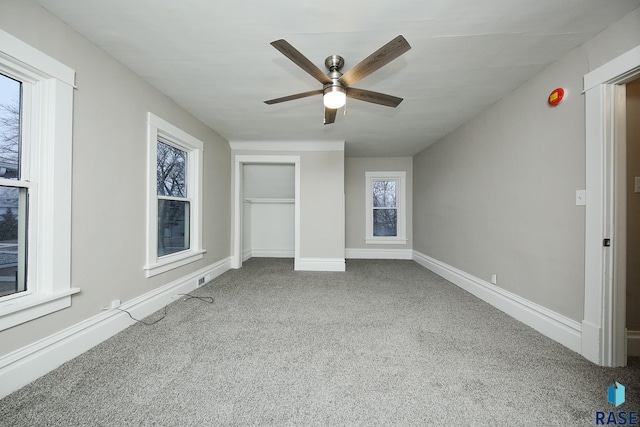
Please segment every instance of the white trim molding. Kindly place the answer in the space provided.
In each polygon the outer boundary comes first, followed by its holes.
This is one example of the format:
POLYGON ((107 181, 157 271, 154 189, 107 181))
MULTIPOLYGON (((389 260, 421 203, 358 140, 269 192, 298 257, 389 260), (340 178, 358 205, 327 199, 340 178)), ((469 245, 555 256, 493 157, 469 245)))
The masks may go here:
POLYGON ((595 363, 601 359, 601 346, 602 332, 599 326, 587 320, 583 320, 581 325, 582 327, 582 338, 581 353, 583 357, 595 363))
POLYGON ((71 306, 72 296, 80 290, 71 286, 71 249, 73 104, 75 74, 74 70, 0 29, 0 72, 22 83, 21 154, 20 166, 22 170, 20 181, 14 181, 13 185, 28 189, 29 204, 27 225, 26 250, 26 266, 28 282, 25 290, 0 299, 0 331, 71 306))
POLYGON ((633 79, 638 67, 640 63, 640 46, 637 46, 607 63, 593 70, 584 76, 584 92, 601 85, 603 83, 611 81, 612 79, 624 81, 633 79))
POLYGON ((312 151, 316 152, 321 151, 344 151, 345 143, 344 141, 230 141, 229 145, 232 150, 259 151, 312 151))
POLYGON ((341 258, 300 258, 295 260, 295 265, 294 269, 297 271, 326 271, 343 272, 346 270, 345 265, 345 259, 341 258))
POLYGON ((151 277, 201 259, 206 251, 202 247, 202 207, 203 191, 202 187, 204 143, 181 129, 148 111, 147 158, 147 190, 146 263, 144 267, 147 277, 151 277), (189 248, 181 251, 164 256, 158 256, 158 203, 159 197, 157 189, 157 145, 159 141, 185 152, 187 156, 186 180, 187 194, 178 200, 189 202, 189 248))
POLYGON ((416 251, 413 251, 414 259, 419 264, 502 311, 525 324, 574 351, 580 353, 581 349, 581 327, 580 323, 496 286, 449 265, 416 251))
POLYGON ((403 249, 359 248, 347 248, 345 251, 345 257, 348 259, 386 259, 409 260, 413 259, 413 249, 403 249))
POLYGON ((2 46, 0 53, 0 57, 12 62, 18 63, 21 68, 25 66, 31 71, 46 79, 52 78, 65 83, 71 87, 75 87, 75 71, 69 67, 52 58, 6 32, 0 29, 0 46, 2 46))
MULTIPOLYGON (((69 361, 135 323, 125 312, 112 309, 103 312, 36 342, 8 354, 0 358, 0 399, 69 361)), ((135 317, 141 319, 154 313, 175 300, 178 294, 191 292, 198 287, 198 281, 201 277, 209 281, 222 274, 231 268, 231 258, 229 257, 208 266, 122 304, 120 308, 128 311, 135 317)))
POLYGON ((15 298, 8 301, 2 305, 2 314, 0 317, 0 330, 4 330, 9 328, 63 309, 71 306, 71 295, 81 292, 79 288, 70 288, 54 294, 33 293, 26 298, 15 298))
MULTIPOLYGON (((365 171, 365 192, 365 243, 370 244, 383 244, 406 245, 408 240, 406 237, 406 171, 365 171), (374 213, 373 186, 375 181, 396 181, 396 192, 395 196, 396 205, 391 208, 396 210, 396 236, 374 236, 374 227, 373 222, 374 213)), ((382 206, 377 209, 384 209, 382 206)))
POLYGON ((616 187, 616 158, 619 154, 616 147, 616 140, 620 140, 620 118, 624 116, 621 111, 624 105, 620 97, 620 86, 640 75, 640 45, 590 72, 584 76, 586 156, 586 192, 588 199, 585 211, 585 272, 583 333, 581 354, 589 360, 603 366, 622 366, 626 364, 624 327, 625 323, 625 284, 614 274, 619 257, 624 253, 621 249, 616 221, 617 209, 615 201, 616 187), (612 246, 603 246, 603 239, 610 239, 612 246))

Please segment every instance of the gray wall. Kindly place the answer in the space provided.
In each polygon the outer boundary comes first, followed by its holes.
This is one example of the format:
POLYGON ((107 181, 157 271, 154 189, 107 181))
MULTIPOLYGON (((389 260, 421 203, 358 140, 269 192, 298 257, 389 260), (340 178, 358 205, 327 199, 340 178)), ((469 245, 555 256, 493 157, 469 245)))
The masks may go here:
POLYGON ((640 78, 630 84, 626 84, 627 92, 627 308, 626 312, 627 318, 627 328, 631 330, 640 331, 640 197, 640 193, 634 193, 634 177, 640 177, 640 78))
POLYGON ((344 189, 344 151, 275 151, 233 150, 233 156, 239 155, 278 156, 300 156, 300 215, 301 219, 300 230, 300 258, 333 258, 344 259, 344 211, 343 207, 344 189))
POLYGON ((72 307, 0 332, 1 356, 100 313, 100 308, 116 298, 125 302, 185 275, 229 256, 230 202, 230 151, 227 141, 98 48, 30 0, 0 0, 0 28, 76 70, 77 89, 74 94, 72 222, 72 286, 80 288, 81 292, 73 297, 72 307), (149 111, 179 127, 204 142, 204 161, 203 246, 207 251, 202 260, 147 280, 144 273, 145 256, 147 115, 149 111))
POLYGON ((346 246, 351 249, 357 248, 412 249, 413 185, 413 159, 409 157, 386 157, 382 158, 345 158, 345 165, 346 246), (365 222, 366 182, 365 173, 369 171, 406 171, 406 207, 407 215, 406 222, 407 243, 403 245, 365 244, 366 227, 365 222))
POLYGON ((243 183, 244 187, 243 194, 244 198, 294 198, 295 194, 295 190, 294 186, 295 180, 295 169, 293 165, 263 164, 246 164, 243 169, 243 183))
POLYGON ((591 70, 640 44, 640 9, 637 9, 584 45, 576 49, 464 125, 414 157, 414 249, 487 281, 496 273, 498 286, 577 321, 583 320, 585 208, 575 206, 575 190, 585 189, 585 134, 584 99, 581 93, 583 76, 591 70), (565 100, 555 108, 546 105, 547 96, 555 87, 563 87, 567 92, 565 100))

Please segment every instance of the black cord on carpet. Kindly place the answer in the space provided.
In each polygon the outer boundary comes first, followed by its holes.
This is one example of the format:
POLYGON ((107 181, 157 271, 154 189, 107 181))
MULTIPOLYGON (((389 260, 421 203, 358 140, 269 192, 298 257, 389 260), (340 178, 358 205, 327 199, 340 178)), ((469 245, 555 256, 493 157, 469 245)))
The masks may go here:
MULTIPOLYGON (((128 314, 130 318, 139 323, 149 326, 153 325, 159 322, 165 318, 167 314, 167 308, 170 303, 167 303, 164 307, 164 311, 163 316, 151 322, 146 322, 143 320, 137 319, 131 315, 132 314, 128 311, 120 308, 114 307, 114 309, 124 312, 128 314)), ((187 297, 182 300, 186 301, 190 299, 198 299, 209 304, 213 304, 215 300, 213 297, 202 297, 189 294, 177 294, 175 295, 187 297)))

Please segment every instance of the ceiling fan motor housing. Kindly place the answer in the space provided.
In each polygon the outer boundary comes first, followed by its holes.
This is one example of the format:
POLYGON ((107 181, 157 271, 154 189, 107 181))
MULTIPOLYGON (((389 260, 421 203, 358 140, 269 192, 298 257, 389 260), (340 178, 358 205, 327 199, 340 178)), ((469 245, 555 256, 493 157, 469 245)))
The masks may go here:
POLYGON ((345 93, 346 89, 345 85, 340 82, 339 79, 343 74, 339 71, 344 65, 344 60, 341 56, 337 55, 331 55, 325 59, 325 65, 329 71, 328 75, 332 82, 331 84, 325 84, 323 87, 323 93, 326 94, 329 92, 341 92, 345 93))
POLYGON ((344 60, 341 56, 337 55, 331 55, 325 59, 325 65, 331 72, 335 71, 339 71, 344 65, 344 60))

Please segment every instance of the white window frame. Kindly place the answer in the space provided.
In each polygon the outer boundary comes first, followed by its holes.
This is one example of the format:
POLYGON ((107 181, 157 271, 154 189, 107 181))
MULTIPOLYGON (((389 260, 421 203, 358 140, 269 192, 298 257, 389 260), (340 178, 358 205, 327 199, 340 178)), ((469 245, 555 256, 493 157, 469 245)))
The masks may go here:
POLYGON ((402 171, 384 171, 382 172, 365 172, 366 188, 366 192, 365 223, 366 227, 365 242, 368 244, 406 244, 407 240, 406 235, 406 172, 402 171), (396 195, 397 213, 397 236, 373 236, 373 182, 381 180, 393 180, 397 181, 396 195))
POLYGON ((29 189, 27 290, 0 298, 0 331, 71 306, 71 296, 81 290, 71 286, 71 205, 73 94, 75 78, 74 70, 0 29, 0 72, 24 83, 23 84, 22 164, 25 174, 21 181, 29 189))
POLYGON ((201 259, 206 251, 202 247, 202 176, 203 142, 150 112, 148 112, 148 151, 147 208, 147 240, 146 263, 144 267, 147 277, 151 277, 201 259), (189 249, 159 257, 157 252, 158 240, 157 229, 158 217, 157 170, 157 143, 158 139, 187 153, 187 197, 190 204, 190 245, 189 249))

